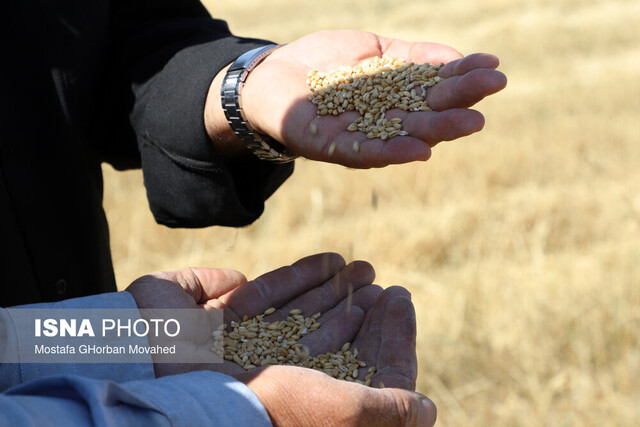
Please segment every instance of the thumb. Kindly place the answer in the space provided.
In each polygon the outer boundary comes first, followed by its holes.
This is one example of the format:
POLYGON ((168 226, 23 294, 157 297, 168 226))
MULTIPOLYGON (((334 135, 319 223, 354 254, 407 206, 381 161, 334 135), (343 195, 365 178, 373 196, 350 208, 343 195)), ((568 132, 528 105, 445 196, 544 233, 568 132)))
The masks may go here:
POLYGON ((369 395, 364 397, 364 407, 362 413, 367 414, 368 419, 364 424, 371 426, 432 426, 435 424, 437 413, 435 404, 424 395, 414 392, 402 389, 391 388, 379 389, 367 388, 369 395))
MULTIPOLYGON (((192 307, 196 304, 203 304, 245 284, 247 280, 243 274, 235 270, 215 268, 184 268, 179 270, 154 272, 136 279, 127 289, 134 297, 140 308, 166 308, 170 307, 183 308, 192 307)), ((222 308, 214 306, 210 308, 222 308)))
POLYGON ((302 427, 322 425, 333 426, 364 426, 368 427, 407 426, 433 426, 436 419, 436 408, 432 401, 421 394, 406 390, 393 388, 375 389, 352 382, 337 380, 323 373, 311 369, 289 366, 267 366, 236 375, 236 378, 245 383, 256 395, 268 412, 274 426, 281 427, 295 426, 302 427))
POLYGON ((247 283, 247 279, 243 274, 236 270, 219 268, 189 268, 188 270, 193 276, 193 282, 197 283, 200 292, 199 299, 195 302, 204 303, 208 300, 217 298, 247 283))

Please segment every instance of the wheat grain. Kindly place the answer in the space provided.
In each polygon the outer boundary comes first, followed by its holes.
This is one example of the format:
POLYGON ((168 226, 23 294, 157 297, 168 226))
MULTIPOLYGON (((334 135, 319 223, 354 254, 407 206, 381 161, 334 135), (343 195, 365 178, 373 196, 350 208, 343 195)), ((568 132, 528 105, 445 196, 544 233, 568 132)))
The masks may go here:
POLYGON ((357 111, 362 115, 346 128, 350 131, 360 131, 366 134, 369 139, 379 138, 385 141, 394 137, 407 135, 407 132, 402 130, 402 119, 398 118, 391 119, 391 130, 385 114, 388 110, 397 109, 408 111, 432 111, 426 100, 427 89, 443 80, 437 74, 442 65, 421 64, 407 63, 400 59, 384 55, 363 62, 354 67, 342 67, 326 73, 311 69, 308 74, 307 83, 312 91, 307 97, 317 108, 317 116, 336 115, 349 111, 357 111), (420 93, 415 89, 420 87, 420 93))
POLYGON ((274 307, 270 307, 262 314, 251 318, 244 316, 241 322, 231 321, 229 329, 225 323, 212 332, 213 344, 211 351, 228 361, 232 361, 247 370, 270 365, 289 365, 305 367, 323 372, 334 378, 369 385, 376 370, 375 366, 369 368, 363 380, 359 379, 361 369, 367 366, 366 362, 358 360, 359 352, 357 348, 351 349, 351 343, 345 343, 339 350, 311 356, 308 348, 297 342, 302 337, 318 329, 322 325, 318 320, 322 313, 316 313, 310 317, 303 316, 301 309, 291 309, 286 320, 267 322, 263 317, 277 312, 274 307))

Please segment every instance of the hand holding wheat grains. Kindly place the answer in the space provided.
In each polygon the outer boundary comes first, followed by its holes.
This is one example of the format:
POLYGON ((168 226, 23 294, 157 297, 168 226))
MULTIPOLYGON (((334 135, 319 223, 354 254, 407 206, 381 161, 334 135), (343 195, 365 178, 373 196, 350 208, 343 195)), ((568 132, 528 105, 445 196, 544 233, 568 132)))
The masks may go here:
MULTIPOLYGON (((215 308, 224 310, 224 322, 229 326, 237 325, 257 315, 270 331, 281 331, 292 312, 299 318, 314 316, 313 323, 320 323, 284 337, 289 343, 286 348, 304 349, 304 354, 294 360, 298 366, 314 367, 311 362, 315 356, 344 350, 342 354, 357 352, 355 356, 361 364, 361 369, 349 372, 353 380, 368 381, 375 388, 382 383, 387 386, 413 389, 416 375, 415 344, 415 315, 409 293, 403 288, 395 286, 384 290, 373 283, 375 272, 371 265, 363 261, 356 261, 346 265, 340 254, 324 253, 303 258, 290 266, 282 267, 248 282, 242 274, 234 270, 197 268, 151 274, 134 281, 127 289, 133 296, 139 308, 215 308), (369 370, 375 367, 373 374, 369 370)), ((264 357, 257 359, 249 354, 250 359, 240 363, 232 358, 219 364, 211 351, 210 337, 214 331, 204 328, 187 331, 189 335, 180 337, 193 343, 193 351, 201 352, 205 361, 208 354, 213 362, 209 365, 178 365, 159 363, 154 367, 158 376, 205 368, 234 375, 259 366, 295 362, 289 357, 262 363, 264 357)), ((256 334, 249 334, 234 341, 249 341, 256 334)), ((344 379, 347 375, 325 370, 332 376, 344 379)), ((281 346, 275 342, 259 346, 281 346)), ((266 355, 268 350, 264 348, 258 354, 266 355)), ((233 349, 235 355, 240 350, 233 349)))
MULTIPOLYGON (((285 364, 276 361, 258 366, 243 364, 238 358, 215 364, 209 341, 213 331, 206 328, 188 330, 193 351, 212 356, 212 364, 155 364, 156 375, 161 376, 201 369, 208 369, 232 375, 244 382, 255 392, 276 425, 314 425, 330 421, 332 425, 357 425, 365 421, 374 425, 397 425, 400 421, 411 424, 430 425, 435 421, 435 407, 428 398, 413 392, 417 374, 415 313, 408 291, 397 286, 384 289, 372 284, 376 272, 367 262, 357 261, 346 265, 342 257, 331 252, 303 258, 290 266, 282 267, 248 282, 242 274, 234 270, 195 268, 149 274, 135 281, 127 288, 140 308, 213 308, 224 309, 224 321, 232 325, 246 323, 249 317, 257 316, 269 326, 277 325, 304 313, 322 313, 311 321, 321 320, 321 326, 302 333, 297 342, 304 350, 305 355, 293 366, 273 366, 285 364), (314 360, 328 362, 329 358, 317 359, 316 355, 326 356, 334 353, 338 355, 332 362, 348 359, 359 360, 349 368, 339 362, 330 367, 312 366, 314 360)), ((278 335, 276 328, 266 328, 278 335)), ((274 339, 272 345, 282 344, 274 339)))
MULTIPOLYGON (((254 129, 281 142, 291 150, 307 158, 359 168, 382 167, 388 165, 428 159, 433 146, 442 141, 453 140, 481 130, 485 124, 482 114, 469 108, 484 98, 503 89, 506 84, 506 77, 496 69, 499 63, 495 56, 488 54, 475 54, 464 57, 454 49, 437 43, 419 42, 406 42, 359 31, 322 31, 305 36, 274 51, 250 73, 242 93, 243 111, 247 120, 254 129), (360 114, 354 110, 337 115, 319 115, 316 106, 309 101, 308 74, 314 71, 326 73, 344 66, 353 67, 365 60, 384 55, 419 64, 444 64, 437 72, 440 82, 419 95, 425 99, 432 111, 405 111, 395 108, 388 110, 386 117, 400 119, 407 134, 385 141, 381 138, 369 139, 365 132, 349 132, 348 128, 360 114)), ((215 79, 207 100, 206 126, 212 138, 227 126, 221 111, 214 113, 219 106, 219 76, 215 79)))

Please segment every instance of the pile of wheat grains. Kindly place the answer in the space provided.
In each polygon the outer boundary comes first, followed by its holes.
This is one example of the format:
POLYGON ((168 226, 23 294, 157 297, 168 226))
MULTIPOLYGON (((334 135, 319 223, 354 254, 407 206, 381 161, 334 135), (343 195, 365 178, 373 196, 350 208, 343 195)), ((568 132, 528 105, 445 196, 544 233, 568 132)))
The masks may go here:
POLYGON ((214 343, 212 351, 226 360, 232 361, 247 370, 270 365, 287 365, 298 366, 317 370, 337 379, 355 382, 369 386, 376 371, 376 366, 369 367, 363 379, 359 379, 361 370, 367 367, 366 363, 358 358, 358 348, 350 349, 350 343, 346 343, 335 353, 331 352, 310 356, 308 348, 297 342, 300 338, 318 329, 321 325, 318 321, 322 313, 318 313, 306 318, 299 309, 291 310, 286 320, 269 322, 263 319, 276 311, 272 306, 262 314, 251 318, 244 316, 241 322, 232 321, 230 325, 223 324, 212 334, 214 343))
POLYGON ((311 92, 308 96, 309 101, 317 105, 317 116, 336 115, 349 111, 356 111, 361 115, 347 127, 349 131, 360 131, 366 134, 369 139, 379 138, 384 141, 398 136, 407 135, 402 126, 402 120, 398 118, 387 119, 384 114, 393 108, 408 111, 432 111, 426 101, 426 92, 429 87, 433 86, 443 79, 437 75, 442 65, 418 64, 383 55, 362 62, 354 67, 344 66, 326 73, 312 69, 308 74, 307 83, 310 87, 311 92))

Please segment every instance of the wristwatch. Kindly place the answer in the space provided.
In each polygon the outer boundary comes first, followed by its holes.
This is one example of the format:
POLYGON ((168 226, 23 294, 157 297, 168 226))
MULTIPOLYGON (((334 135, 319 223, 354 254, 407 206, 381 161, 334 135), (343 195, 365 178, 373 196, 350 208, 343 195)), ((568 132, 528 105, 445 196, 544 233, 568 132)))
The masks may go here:
POLYGON ((229 124, 234 132, 251 152, 260 159, 276 163, 286 163, 292 161, 299 156, 292 152, 279 142, 268 136, 260 134, 254 131, 244 118, 240 101, 241 91, 250 72, 274 50, 278 48, 278 45, 272 44, 251 50, 238 57, 228 70, 222 82, 221 93, 222 108, 229 124))

